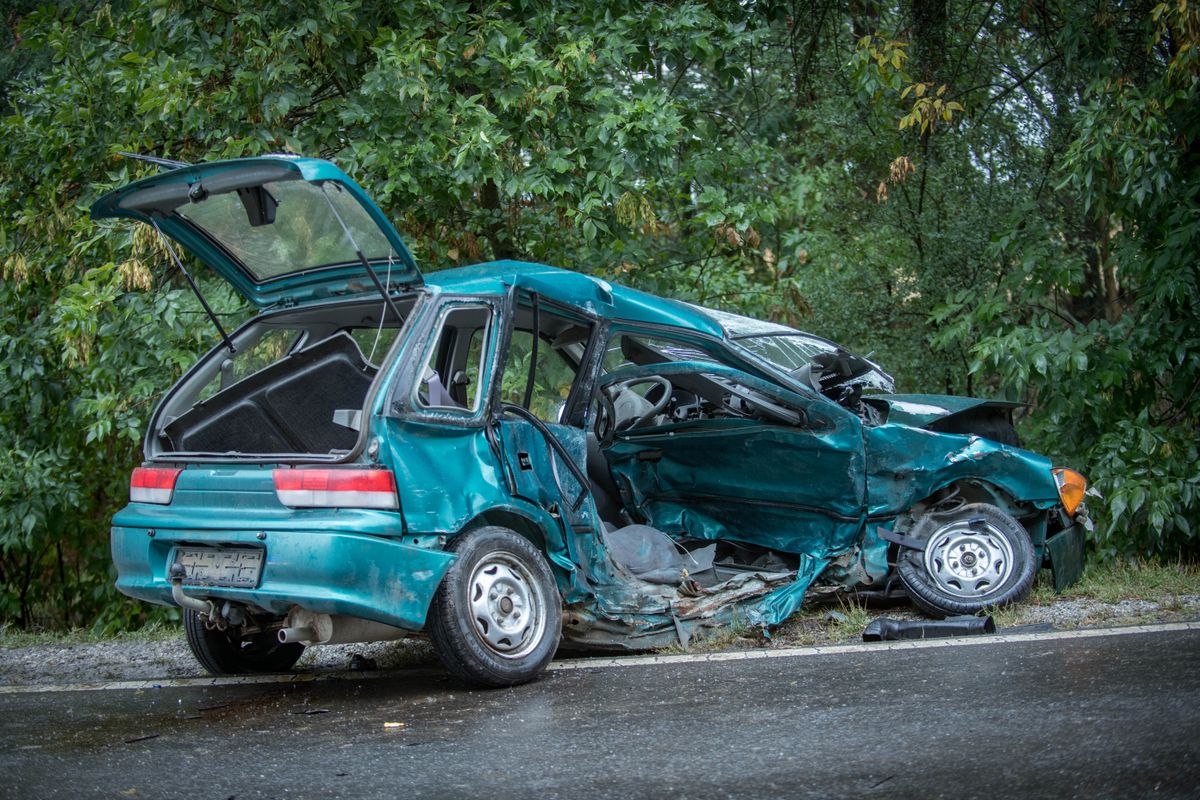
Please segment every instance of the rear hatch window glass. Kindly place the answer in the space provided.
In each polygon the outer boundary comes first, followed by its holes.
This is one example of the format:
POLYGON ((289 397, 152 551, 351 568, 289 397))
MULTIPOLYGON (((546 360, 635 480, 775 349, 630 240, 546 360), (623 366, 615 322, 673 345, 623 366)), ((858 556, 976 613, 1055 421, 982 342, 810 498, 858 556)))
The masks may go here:
MULTIPOLYGON (((263 200, 243 191, 214 194, 201 201, 180 206, 176 211, 227 249, 258 282, 285 274, 333 265, 358 263, 354 243, 369 261, 385 261, 396 257, 388 240, 360 203, 336 183, 326 182, 318 184, 300 180, 264 182, 265 205, 274 205, 274 217, 254 213, 252 207, 263 205, 263 200), (353 239, 353 245, 338 219, 339 215, 353 239)), ((380 278, 384 278, 385 268, 380 267, 380 278)))

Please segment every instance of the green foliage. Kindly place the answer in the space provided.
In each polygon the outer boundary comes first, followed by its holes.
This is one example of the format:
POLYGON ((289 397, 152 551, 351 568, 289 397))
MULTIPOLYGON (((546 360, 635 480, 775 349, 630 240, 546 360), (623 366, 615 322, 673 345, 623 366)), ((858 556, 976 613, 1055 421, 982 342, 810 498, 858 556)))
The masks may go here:
POLYGON ((1110 23, 1095 36, 1094 21, 1065 17, 1057 35, 1060 46, 1080 60, 1069 74, 1077 80, 1084 100, 1061 123, 1071 132, 1062 158, 1052 166, 1058 192, 1027 202, 1007 233, 994 239, 989 252, 1006 270, 988 290, 950 297, 938 314, 955 321, 942 332, 945 340, 973 339, 973 368, 1036 403, 1026 427, 1030 444, 1085 469, 1107 500, 1096 509, 1101 522, 1096 542, 1102 554, 1177 555, 1197 552, 1200 503, 1196 432, 1200 426, 1200 365, 1195 355, 1200 345, 1200 320, 1194 306, 1200 290, 1196 253, 1200 243, 1200 167, 1196 157, 1200 136, 1200 73, 1187 42, 1197 34, 1194 26, 1155 31, 1146 17, 1110 23), (1141 44, 1132 58, 1126 48, 1130 39, 1141 44), (1165 35, 1175 37, 1171 48, 1159 50, 1165 35))
MULTIPOLYGON (((217 337, 153 236, 87 219, 88 205, 103 191, 154 170, 115 155, 124 150, 198 161, 283 150, 331 157, 358 178, 402 231, 426 271, 492 258, 517 257, 575 268, 660 293, 777 319, 875 353, 907 390, 1003 394, 1032 404, 1021 428, 1030 444, 1087 473, 1109 498, 1095 507, 1099 553, 1194 554, 1197 550, 1196 433, 1200 419, 1197 239, 1200 235, 1197 10, 1189 4, 845 4, 808 0, 778 3, 478 2, 323 0, 253 7, 220 1, 132 0, 120 4, 13 3, 0 71, 0 294, 9 312, 1 322, 0 619, 29 624, 128 626, 147 613, 112 596, 106 538, 155 398, 217 337)), ((247 312, 237 297, 189 262, 229 327, 247 312)))

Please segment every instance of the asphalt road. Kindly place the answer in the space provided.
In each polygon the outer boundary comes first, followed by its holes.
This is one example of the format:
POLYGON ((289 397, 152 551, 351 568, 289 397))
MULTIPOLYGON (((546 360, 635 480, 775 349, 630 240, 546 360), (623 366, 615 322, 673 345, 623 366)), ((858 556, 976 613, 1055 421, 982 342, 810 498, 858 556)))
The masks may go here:
POLYGON ((903 650, 867 650, 789 658, 629 666, 591 666, 553 671, 533 685, 500 691, 468 691, 437 674, 401 674, 380 678, 312 683, 0 694, 0 798, 384 798, 439 797, 515 798, 1000 797, 1200 797, 1200 630, 903 650))

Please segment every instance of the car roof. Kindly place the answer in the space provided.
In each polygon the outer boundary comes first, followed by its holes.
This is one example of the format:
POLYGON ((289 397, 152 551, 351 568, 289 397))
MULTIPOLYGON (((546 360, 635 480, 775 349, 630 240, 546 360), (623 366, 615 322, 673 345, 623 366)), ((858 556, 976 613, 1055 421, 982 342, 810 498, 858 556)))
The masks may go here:
POLYGON ((513 286, 536 292, 542 297, 578 306, 602 318, 676 327, 724 338, 726 334, 722 326, 714 317, 698 306, 650 294, 578 272, 536 263, 505 260, 425 273, 426 285, 436 291, 459 294, 488 295, 503 295, 513 286))

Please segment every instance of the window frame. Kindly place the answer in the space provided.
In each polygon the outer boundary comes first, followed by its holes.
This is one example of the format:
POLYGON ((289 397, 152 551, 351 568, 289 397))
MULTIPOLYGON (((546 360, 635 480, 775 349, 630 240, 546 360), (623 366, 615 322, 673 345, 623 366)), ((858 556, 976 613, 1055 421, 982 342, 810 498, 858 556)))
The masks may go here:
MULTIPOLYGON (((518 306, 521 300, 527 298, 539 314, 546 312, 587 326, 590 330, 570 391, 565 399, 561 420, 544 422, 584 428, 590 423, 588 409, 596 375, 596 354, 600 342, 604 340, 608 326, 603 318, 582 308, 547 297, 532 289, 512 286, 505 298, 505 318, 502 336, 496 349, 504 356, 497 359, 494 368, 496 379, 491 388, 490 405, 498 413, 505 402, 502 397, 502 375, 507 366, 513 334, 517 329, 516 324, 518 306)), ((555 357, 568 361, 562 353, 556 353, 555 357)), ((539 341, 539 350, 544 343, 539 341)))
POLYGON ((467 427, 478 427, 484 425, 490 410, 499 336, 503 323, 500 313, 500 298, 490 295, 443 295, 430 308, 413 345, 391 390, 383 412, 385 416, 401 419, 467 427), (451 406, 432 406, 421 403, 418 396, 423 369, 432 356, 436 362, 437 355, 433 351, 441 346, 441 337, 447 317, 455 310, 472 307, 485 309, 489 316, 481 349, 476 404, 474 408, 451 406))

